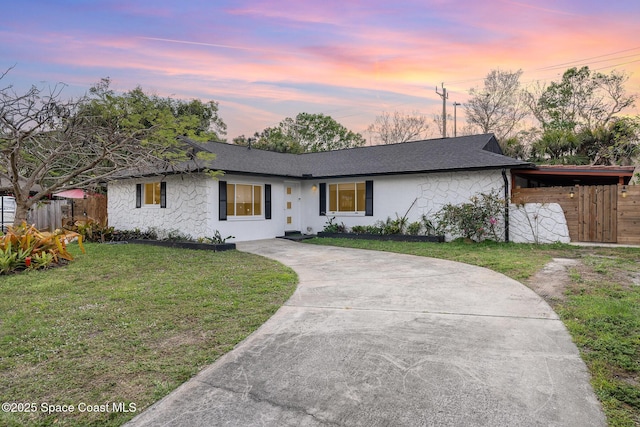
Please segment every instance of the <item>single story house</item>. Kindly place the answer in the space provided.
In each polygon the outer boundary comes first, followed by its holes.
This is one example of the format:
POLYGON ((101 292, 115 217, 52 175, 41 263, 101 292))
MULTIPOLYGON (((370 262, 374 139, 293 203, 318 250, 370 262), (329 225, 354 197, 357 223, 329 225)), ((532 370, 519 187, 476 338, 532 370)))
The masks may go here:
MULTIPOLYGON (((213 236, 217 230, 223 237, 234 236, 233 242, 278 237, 292 230, 310 234, 322 231, 330 217, 349 227, 374 224, 377 220, 407 216, 410 222, 419 220, 422 215, 432 216, 445 204, 467 202, 472 196, 493 191, 509 195, 512 170, 532 168, 532 164, 503 155, 495 137, 489 134, 442 139, 438 139, 301 154, 278 153, 217 142, 202 144, 187 141, 195 148, 216 154, 216 159, 199 166, 191 165, 182 172, 151 173, 145 176, 123 176, 108 182, 108 210, 109 224, 117 229, 138 229, 178 230, 195 238, 213 236), (216 179, 201 171, 202 167, 225 172, 216 179)), ((556 240, 551 229, 550 241, 556 240)))

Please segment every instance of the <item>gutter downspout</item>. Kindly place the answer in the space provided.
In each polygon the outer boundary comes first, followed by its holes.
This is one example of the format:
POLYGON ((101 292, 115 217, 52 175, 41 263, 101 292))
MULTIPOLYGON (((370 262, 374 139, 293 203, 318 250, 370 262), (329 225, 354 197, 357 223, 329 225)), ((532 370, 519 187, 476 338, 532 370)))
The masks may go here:
POLYGON ((509 185, 506 173, 506 168, 502 168, 502 175, 504 182, 504 208, 505 230, 505 242, 509 243, 509 185))

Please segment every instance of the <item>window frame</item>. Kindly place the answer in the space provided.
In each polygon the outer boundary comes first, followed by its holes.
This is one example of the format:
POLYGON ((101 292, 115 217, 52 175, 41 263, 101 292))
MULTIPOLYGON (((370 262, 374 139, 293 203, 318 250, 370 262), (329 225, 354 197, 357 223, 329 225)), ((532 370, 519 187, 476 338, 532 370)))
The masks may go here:
POLYGON ((342 182, 328 183, 326 187, 327 195, 326 203, 328 204, 327 214, 342 216, 365 216, 367 208, 367 181, 340 181, 342 182), (353 191, 353 196, 354 210, 340 210, 340 193, 353 191), (344 187, 348 185, 354 186, 352 190, 344 187), (333 207, 337 208, 334 210, 330 209, 333 207))
POLYGON ((141 183, 135 183, 135 208, 167 208, 167 188, 166 181, 153 182, 141 183), (156 185, 159 184, 159 192, 158 203, 146 204, 146 200, 145 193, 147 185, 156 185))
POLYGON ((246 220, 265 219, 266 209, 266 205, 265 184, 238 182, 226 182, 226 219, 231 220, 246 220), (249 202, 244 201, 243 204, 248 204, 251 208, 251 214, 245 215, 237 215, 238 209, 238 205, 237 194, 238 186, 251 187, 249 193, 251 196, 251 201, 249 202), (258 206, 261 213, 256 214, 256 195, 260 198, 258 206))
POLYGON ((162 183, 159 181, 152 182, 147 182, 142 184, 142 207, 151 208, 158 208, 161 206, 162 194, 162 183), (153 196, 152 194, 153 203, 147 203, 147 199, 148 191, 149 186, 153 186, 153 196), (157 196, 157 201, 156 198, 156 194, 157 196))

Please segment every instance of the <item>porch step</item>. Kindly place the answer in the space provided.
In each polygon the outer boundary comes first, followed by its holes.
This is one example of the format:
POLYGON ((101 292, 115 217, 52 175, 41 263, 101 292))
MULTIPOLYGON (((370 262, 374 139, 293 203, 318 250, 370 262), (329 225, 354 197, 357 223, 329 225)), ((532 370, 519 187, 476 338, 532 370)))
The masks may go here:
POLYGON ((284 236, 280 236, 276 237, 279 238, 294 241, 299 241, 316 237, 315 235, 305 235, 298 231, 286 231, 284 236))

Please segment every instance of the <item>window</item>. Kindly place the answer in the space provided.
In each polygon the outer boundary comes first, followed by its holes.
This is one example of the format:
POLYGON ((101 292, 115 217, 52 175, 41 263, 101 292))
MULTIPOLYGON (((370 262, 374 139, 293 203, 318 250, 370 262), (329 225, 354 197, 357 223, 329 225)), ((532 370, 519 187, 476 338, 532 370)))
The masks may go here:
POLYGON ((262 215, 262 186, 258 185, 242 184, 227 184, 227 193, 226 198, 227 216, 245 217, 262 215))
POLYGON ((357 182, 355 183, 349 183, 329 184, 329 211, 334 212, 365 212, 366 194, 366 189, 365 182, 357 182))
POLYGON ((154 183, 136 184, 136 208, 140 208, 143 206, 157 206, 161 208, 167 208, 166 199, 166 182, 152 182, 154 183))
POLYGON ((144 183, 144 205, 160 205, 161 199, 161 182, 155 182, 153 183, 144 183))

